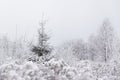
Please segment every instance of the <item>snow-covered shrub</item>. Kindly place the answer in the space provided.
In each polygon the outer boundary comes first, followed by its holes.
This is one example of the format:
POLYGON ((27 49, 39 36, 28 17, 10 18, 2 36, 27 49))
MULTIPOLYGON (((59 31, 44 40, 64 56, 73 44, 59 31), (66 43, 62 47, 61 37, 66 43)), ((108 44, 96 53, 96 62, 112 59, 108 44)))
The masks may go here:
POLYGON ((30 61, 18 60, 14 60, 8 63, 6 63, 0 66, 0 80, 15 80, 13 79, 18 80, 78 80, 75 78, 78 78, 78 73, 75 68, 73 68, 69 66, 62 60, 58 60, 53 58, 53 59, 50 60, 43 63, 44 62, 39 63, 30 61))
POLYGON ((45 61, 40 61, 36 62, 30 61, 23 59, 14 60, 16 59, 10 59, 2 65, 0 67, 0 80, 120 80, 119 74, 120 70, 119 66, 120 66, 119 62, 115 63, 116 62, 110 63, 100 63, 92 62, 87 60, 79 61, 77 62, 76 66, 73 67, 66 64, 64 60, 53 58, 49 59, 51 60, 45 61))

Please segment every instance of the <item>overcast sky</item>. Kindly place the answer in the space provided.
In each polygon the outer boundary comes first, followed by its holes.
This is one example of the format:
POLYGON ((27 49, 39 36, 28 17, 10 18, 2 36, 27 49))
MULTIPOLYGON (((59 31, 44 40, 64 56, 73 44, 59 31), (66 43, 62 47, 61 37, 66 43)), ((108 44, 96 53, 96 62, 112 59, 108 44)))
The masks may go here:
POLYGON ((81 38, 85 40, 90 36, 90 34, 96 33, 98 29, 101 25, 103 21, 105 18, 109 18, 117 34, 120 35, 120 0, 0 0, 0 35, 6 35, 10 37, 10 39, 15 39, 16 29, 17 31, 17 37, 26 36, 27 39, 31 39, 36 37, 37 32, 36 32, 39 25, 38 23, 41 18, 43 11, 46 18, 47 20, 48 18, 48 22, 46 26, 47 30, 47 31, 51 37, 52 44, 56 45, 60 44, 64 41, 74 39, 79 39, 81 38), (16 23, 17 25, 17 30, 16 27, 16 23))

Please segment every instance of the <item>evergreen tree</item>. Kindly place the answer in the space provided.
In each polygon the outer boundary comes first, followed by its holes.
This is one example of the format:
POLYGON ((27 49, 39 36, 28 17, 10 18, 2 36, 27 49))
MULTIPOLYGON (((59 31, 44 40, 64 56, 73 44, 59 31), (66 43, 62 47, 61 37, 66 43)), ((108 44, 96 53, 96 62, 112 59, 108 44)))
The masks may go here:
POLYGON ((46 23, 47 22, 42 19, 43 20, 39 23, 40 27, 38 30, 38 44, 35 46, 33 46, 32 51, 39 56, 41 56, 46 55, 50 53, 52 49, 49 45, 48 42, 49 38, 47 34, 45 32, 45 28, 44 28, 46 23))

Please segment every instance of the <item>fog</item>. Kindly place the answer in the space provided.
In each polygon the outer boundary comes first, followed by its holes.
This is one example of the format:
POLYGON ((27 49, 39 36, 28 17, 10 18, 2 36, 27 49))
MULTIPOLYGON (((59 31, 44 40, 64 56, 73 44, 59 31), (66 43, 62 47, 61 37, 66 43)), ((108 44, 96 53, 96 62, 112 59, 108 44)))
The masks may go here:
POLYGON ((46 31, 51 37, 51 43, 54 45, 58 45, 67 40, 78 39, 83 38, 81 39, 87 40, 90 35, 96 33, 98 29, 101 25, 103 21, 105 18, 109 18, 118 36, 120 35, 120 1, 118 0, 0 0, 0 35, 7 35, 10 39, 14 40, 17 35, 18 40, 21 37, 25 37, 27 40, 36 39, 37 35, 37 29, 39 28, 39 24, 38 24, 41 19, 42 14, 44 13, 45 17, 48 21, 45 27, 46 27, 46 31))

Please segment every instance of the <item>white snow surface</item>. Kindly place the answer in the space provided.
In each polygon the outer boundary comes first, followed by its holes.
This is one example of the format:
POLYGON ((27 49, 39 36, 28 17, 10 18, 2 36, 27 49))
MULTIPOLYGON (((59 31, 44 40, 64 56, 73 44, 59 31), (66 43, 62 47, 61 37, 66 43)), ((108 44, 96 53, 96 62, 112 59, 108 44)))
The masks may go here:
POLYGON ((11 60, 5 63, 0 66, 0 80, 120 80, 120 64, 115 62, 106 64, 104 63, 99 63, 91 62, 86 60, 82 61, 79 61, 77 65, 74 67, 72 67, 65 63, 65 61, 54 58, 53 58, 48 61, 42 62, 37 63, 35 62, 24 60, 19 60, 21 59, 15 60, 11 60))

